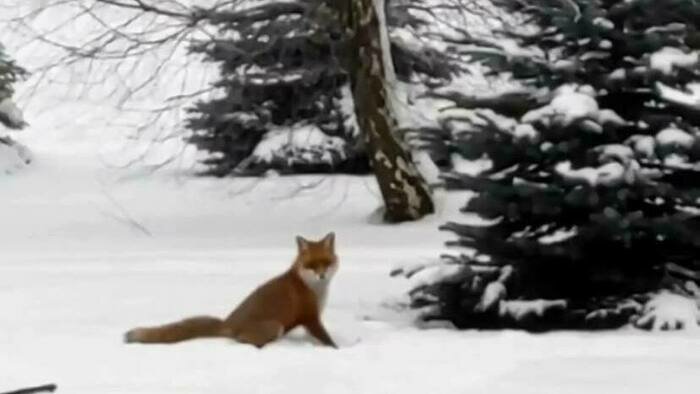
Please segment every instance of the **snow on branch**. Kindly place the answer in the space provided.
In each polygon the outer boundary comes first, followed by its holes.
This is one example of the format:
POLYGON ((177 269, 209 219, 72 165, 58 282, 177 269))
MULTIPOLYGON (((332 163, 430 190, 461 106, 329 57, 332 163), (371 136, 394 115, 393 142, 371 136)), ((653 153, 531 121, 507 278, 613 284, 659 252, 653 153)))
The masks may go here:
POLYGON ((697 52, 685 52, 680 49, 673 47, 665 47, 651 54, 649 58, 649 67, 653 70, 657 71, 665 75, 670 75, 678 69, 691 69, 700 63, 700 54, 697 52))
POLYGON ((670 103, 682 106, 693 110, 700 111, 700 83, 690 83, 686 85, 686 91, 680 90, 667 85, 661 82, 656 82, 655 89, 661 99, 670 103))
POLYGON ((548 127, 564 127, 581 122, 590 132, 601 133, 604 125, 623 126, 628 123, 616 113, 609 109, 601 109, 596 99, 596 94, 591 86, 564 85, 554 90, 554 97, 549 104, 531 111, 522 116, 521 121, 525 123, 541 123, 548 127))

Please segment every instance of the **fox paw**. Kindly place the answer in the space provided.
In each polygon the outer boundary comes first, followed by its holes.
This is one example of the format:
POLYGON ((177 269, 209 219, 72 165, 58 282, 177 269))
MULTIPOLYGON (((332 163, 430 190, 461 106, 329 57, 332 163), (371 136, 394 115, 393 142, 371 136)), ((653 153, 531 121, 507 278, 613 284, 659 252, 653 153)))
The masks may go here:
POLYGON ((673 330, 698 328, 700 321, 700 311, 697 304, 690 298, 680 295, 667 292, 662 292, 651 299, 644 307, 640 317, 633 323, 636 327, 655 331, 662 330, 673 330))

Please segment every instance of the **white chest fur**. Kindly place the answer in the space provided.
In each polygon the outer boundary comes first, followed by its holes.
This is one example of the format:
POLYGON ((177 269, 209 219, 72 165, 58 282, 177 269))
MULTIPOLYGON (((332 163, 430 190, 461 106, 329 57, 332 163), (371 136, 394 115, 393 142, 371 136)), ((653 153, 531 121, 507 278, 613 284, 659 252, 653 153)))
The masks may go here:
POLYGON ((327 298, 329 285, 337 269, 337 265, 329 268, 325 276, 322 279, 314 270, 301 269, 299 272, 300 276, 309 289, 312 290, 316 297, 318 304, 319 312, 322 312, 325 306, 327 298))

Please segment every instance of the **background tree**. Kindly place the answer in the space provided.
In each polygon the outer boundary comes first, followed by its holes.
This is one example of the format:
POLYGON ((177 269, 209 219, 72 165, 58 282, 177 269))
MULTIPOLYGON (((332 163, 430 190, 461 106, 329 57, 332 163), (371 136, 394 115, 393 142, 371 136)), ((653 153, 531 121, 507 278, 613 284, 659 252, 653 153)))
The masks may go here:
POLYGON ((188 140, 209 154, 205 161, 211 173, 223 175, 236 174, 257 174, 271 168, 284 172, 341 172, 364 173, 369 172, 367 156, 357 142, 357 129, 353 123, 351 97, 345 97, 346 76, 336 60, 329 26, 315 21, 308 3, 271 1, 251 8, 236 9, 231 7, 214 10, 208 13, 205 22, 216 28, 216 36, 198 41, 191 50, 220 65, 220 80, 214 85, 223 92, 219 97, 200 101, 191 111, 188 127, 195 132, 188 140))
POLYGON ((499 72, 510 72, 521 87, 488 96, 452 95, 461 108, 469 109, 450 149, 472 160, 486 155, 491 167, 477 176, 451 174, 446 177, 450 186, 475 191, 463 210, 474 219, 467 224, 448 223, 441 228, 458 236, 449 245, 471 249, 461 256, 445 256, 442 265, 402 271, 421 278, 411 294, 414 307, 428 307, 426 318, 447 319, 462 327, 609 327, 627 323, 651 291, 667 285, 679 292, 693 292, 682 281, 700 278, 697 256, 700 252, 699 205, 698 81, 699 11, 695 2, 681 0, 583 1, 498 1, 507 11, 520 13, 541 28, 530 33, 504 31, 504 38, 516 40, 523 50, 473 49, 473 57, 499 72))
MULTIPOLYGON (((369 173, 369 160, 355 120, 354 108, 347 74, 339 58, 347 48, 347 40, 331 15, 307 2, 284 2, 270 1, 249 9, 222 8, 211 11, 203 22, 215 26, 217 36, 200 40, 192 47, 192 51, 219 65, 221 79, 214 85, 223 92, 219 97, 200 101, 192 110, 188 126, 194 132, 189 140, 208 154, 205 161, 210 172, 217 174, 257 174, 271 168, 287 173, 302 172, 342 172, 369 173)), ((394 63, 398 65, 399 78, 408 83, 417 84, 429 79, 434 83, 447 81, 454 73, 455 64, 435 50, 416 41, 402 39, 391 42, 394 63)), ((394 29, 428 24, 408 11, 414 7, 411 1, 390 8, 394 29)))
MULTIPOLYGON (((11 131, 15 131, 24 128, 26 125, 22 112, 13 101, 14 87, 15 82, 23 78, 26 74, 25 70, 16 65, 15 62, 6 55, 4 47, 0 43, 0 125, 11 131)), ((14 140, 10 135, 4 133, 0 133, 0 155, 1 159, 0 172, 7 173, 11 173, 20 168, 28 164, 32 161, 32 156, 29 150, 23 145, 14 140)))
POLYGON ((10 129, 20 129, 24 127, 25 123, 21 113, 12 100, 14 89, 13 85, 19 80, 25 76, 26 72, 15 63, 5 52, 5 50, 0 42, 0 124, 10 129))
POLYGON ((434 212, 434 205, 428 183, 418 171, 412 159, 410 150, 406 148, 399 138, 395 104, 391 95, 395 76, 386 21, 386 8, 383 0, 355 0, 345 3, 329 2, 329 10, 333 10, 339 26, 344 29, 349 41, 343 57, 345 69, 350 78, 358 124, 366 144, 371 164, 381 190, 385 205, 384 219, 390 222, 397 222, 415 220, 434 212))
MULTIPOLYGON (((65 64, 87 59, 90 65, 137 58, 162 46, 173 45, 173 53, 190 43, 194 51, 218 63, 224 74, 212 87, 179 95, 168 102, 166 110, 177 108, 200 94, 215 93, 215 98, 200 101, 190 114, 189 125, 195 130, 188 140, 210 153, 206 160, 211 173, 224 174, 236 169, 260 172, 260 168, 245 156, 266 132, 306 128, 331 148, 340 146, 323 165, 334 164, 356 158, 355 148, 363 146, 366 141, 344 145, 336 142, 352 135, 351 127, 355 122, 346 115, 365 114, 366 110, 349 109, 348 102, 368 98, 343 93, 343 82, 358 75, 356 70, 348 71, 347 66, 362 66, 362 62, 353 64, 345 62, 362 47, 354 38, 366 32, 360 29, 352 37, 329 21, 348 22, 353 20, 338 17, 315 1, 276 2, 216 1, 193 5, 177 1, 162 2, 94 0, 90 2, 68 2, 82 11, 80 15, 95 18, 96 31, 81 36, 77 44, 55 42, 46 34, 39 37, 66 51, 65 64), (120 9, 124 18, 106 20, 99 16, 120 9), (140 25, 153 18, 147 30, 140 25), (252 101, 244 102, 242 92, 252 101)), ((386 218, 391 221, 413 220, 432 210, 427 186, 413 166, 411 156, 401 142, 394 116, 388 116, 382 138, 372 138, 370 161, 379 160, 386 155, 399 171, 382 171, 379 181, 388 207, 386 218)), ((378 12, 372 11, 373 24, 359 26, 382 40, 382 60, 393 69, 385 17, 385 6, 381 4, 378 12)), ((399 62, 402 72, 411 72, 427 59, 420 50, 404 45, 399 52, 413 58, 408 62, 399 62)), ((289 153, 312 158, 316 155, 325 160, 324 152, 307 149, 303 146, 289 153)), ((385 84, 378 85, 376 80, 363 88, 362 93, 369 94, 376 88, 384 88, 385 84)), ((126 96, 142 90, 150 81, 159 79, 153 74, 126 96)), ((364 136, 369 123, 361 121, 355 135, 364 136)), ((40 13, 52 7, 63 7, 64 3, 48 3, 40 13)), ((320 168, 312 164, 302 170, 316 171, 320 168)), ((291 161, 283 155, 277 163, 291 161)), ((125 68, 115 64, 116 71, 125 68)))

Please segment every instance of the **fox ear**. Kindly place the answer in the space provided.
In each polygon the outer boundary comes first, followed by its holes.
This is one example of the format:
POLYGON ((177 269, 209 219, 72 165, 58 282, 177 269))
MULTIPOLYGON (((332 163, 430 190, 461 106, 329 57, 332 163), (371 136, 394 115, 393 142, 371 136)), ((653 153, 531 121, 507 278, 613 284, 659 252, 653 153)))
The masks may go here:
POLYGON ((298 250, 301 252, 302 251, 306 251, 308 248, 308 241, 302 237, 297 235, 296 240, 298 246, 298 250))
POLYGON ((322 239, 323 244, 327 249, 332 250, 334 249, 335 241, 335 234, 334 232, 330 232, 325 236, 323 240, 322 239))

